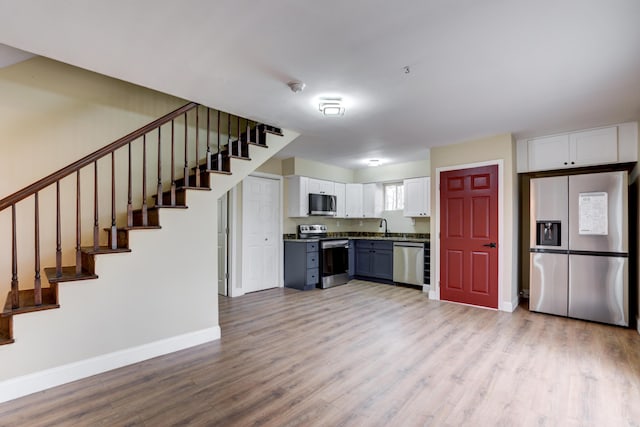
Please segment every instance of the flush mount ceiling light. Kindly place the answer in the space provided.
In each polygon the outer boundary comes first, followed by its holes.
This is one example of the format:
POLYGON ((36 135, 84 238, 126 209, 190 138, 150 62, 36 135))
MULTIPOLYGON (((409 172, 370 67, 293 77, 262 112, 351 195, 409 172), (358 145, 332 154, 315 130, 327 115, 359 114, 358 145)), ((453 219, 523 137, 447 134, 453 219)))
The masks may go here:
POLYGON ((344 115, 345 109, 342 103, 342 99, 337 98, 335 99, 321 99, 319 105, 319 111, 323 113, 326 116, 340 116, 344 115))
POLYGON ((375 167, 380 165, 380 160, 376 159, 372 159, 368 160, 368 166, 371 167, 375 167))

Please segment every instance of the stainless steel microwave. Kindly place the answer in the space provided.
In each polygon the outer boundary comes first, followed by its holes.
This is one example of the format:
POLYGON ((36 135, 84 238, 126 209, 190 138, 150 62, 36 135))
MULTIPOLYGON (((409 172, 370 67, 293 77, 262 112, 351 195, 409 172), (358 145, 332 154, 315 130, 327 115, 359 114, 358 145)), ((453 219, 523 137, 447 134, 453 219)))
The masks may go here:
POLYGON ((336 196, 332 195, 322 194, 309 193, 309 215, 330 216, 336 216, 336 196))

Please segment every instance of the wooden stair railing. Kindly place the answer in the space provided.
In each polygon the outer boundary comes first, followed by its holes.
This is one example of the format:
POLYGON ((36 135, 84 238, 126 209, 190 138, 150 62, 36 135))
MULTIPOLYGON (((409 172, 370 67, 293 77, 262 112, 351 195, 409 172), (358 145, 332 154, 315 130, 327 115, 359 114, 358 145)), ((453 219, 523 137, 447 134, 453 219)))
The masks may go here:
POLYGON ((186 208, 186 189, 210 190, 210 173, 230 174, 230 158, 249 159, 248 145, 266 146, 266 133, 282 135, 281 129, 255 122, 192 103, 183 106, 11 195, 0 200, 0 213, 11 208, 11 287, 3 310, 0 314, 0 345, 13 343, 13 315, 58 307, 58 283, 77 280, 96 279, 94 255, 131 251, 128 247, 128 231, 135 229, 160 228, 158 212, 160 208, 186 208), (15 206, 24 206, 28 199, 33 199, 34 221, 34 238, 33 242, 34 265, 33 288, 22 289, 18 272, 21 267, 18 257, 18 246, 30 244, 19 236, 17 222, 19 215, 15 206), (74 242, 75 266, 63 266, 61 181, 74 175, 75 183, 75 238, 74 242), (44 268, 50 286, 43 289, 41 282, 41 263, 42 255, 40 233, 41 216, 44 212, 40 207, 40 194, 49 191, 49 187, 55 187, 55 248, 46 253, 45 260, 55 259, 55 267, 44 268), (123 149, 126 156, 126 213, 117 212, 118 200, 123 197, 117 183, 117 158, 123 149), (107 231, 107 245, 100 245, 100 224, 106 220, 100 216, 100 195, 104 186, 110 187, 110 208, 107 231), (82 225, 82 196, 88 193, 93 199, 92 225, 82 225), (156 183, 147 183, 147 163, 156 161, 156 183), (166 144, 170 144, 170 162, 163 161, 163 135, 169 135, 166 144), (147 205, 147 192, 149 185, 156 189, 155 206, 147 205), (106 163, 110 168, 106 182, 100 176, 100 167, 106 163), (156 147, 156 159, 148 160, 148 147, 151 143, 156 147), (134 189, 134 173, 141 173, 140 189, 134 189), (183 138, 176 137, 176 127, 183 126, 183 138), (136 157, 133 151, 134 144, 141 149, 141 157, 136 157), (206 132, 206 146, 201 147, 201 134, 206 132), (82 247, 83 239, 87 234, 91 245, 82 247), (118 228, 119 213, 127 226, 118 228), (86 191, 87 175, 93 186, 86 191), (202 127, 202 113, 206 114, 206 126, 202 127), (212 126, 211 115, 215 115, 216 129, 212 126), (176 171, 180 171, 183 177, 177 178, 176 171), (169 173, 163 172, 163 167, 171 169, 169 173), (177 159, 177 153, 182 153, 182 159, 177 159), (139 209, 134 209, 139 200, 139 209))

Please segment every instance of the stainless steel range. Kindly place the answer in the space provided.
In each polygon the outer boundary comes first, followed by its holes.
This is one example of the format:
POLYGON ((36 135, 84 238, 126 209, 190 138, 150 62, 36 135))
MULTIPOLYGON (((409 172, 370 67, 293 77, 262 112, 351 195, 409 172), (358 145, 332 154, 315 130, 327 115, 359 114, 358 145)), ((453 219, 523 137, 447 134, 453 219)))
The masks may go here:
POLYGON ((298 238, 303 239, 318 239, 320 242, 320 278, 319 287, 324 289, 335 286, 347 283, 349 280, 349 240, 344 238, 331 238, 327 237, 327 229, 326 225, 318 224, 302 224, 298 226, 298 238))

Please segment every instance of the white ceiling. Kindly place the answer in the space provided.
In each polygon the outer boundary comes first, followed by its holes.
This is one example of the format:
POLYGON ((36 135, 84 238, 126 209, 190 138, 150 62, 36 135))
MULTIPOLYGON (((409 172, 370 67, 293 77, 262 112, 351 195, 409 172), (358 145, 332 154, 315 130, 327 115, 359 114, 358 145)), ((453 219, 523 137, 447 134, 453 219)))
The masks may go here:
POLYGON ((0 43, 48 57, 251 118, 298 131, 303 135, 283 151, 282 156, 297 156, 349 168, 363 167, 366 158, 379 158, 391 163, 427 158, 427 148, 507 132, 520 136, 534 136, 640 119, 640 0, 325 0, 321 2, 294 0, 91 0, 0 0, 0 43), (317 98, 330 95, 342 96, 348 104, 344 117, 324 118, 317 109, 317 98), (306 90, 295 95, 285 84, 292 79, 305 82, 306 90))

